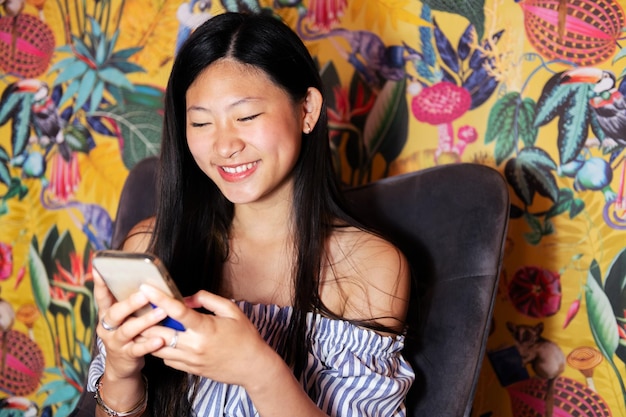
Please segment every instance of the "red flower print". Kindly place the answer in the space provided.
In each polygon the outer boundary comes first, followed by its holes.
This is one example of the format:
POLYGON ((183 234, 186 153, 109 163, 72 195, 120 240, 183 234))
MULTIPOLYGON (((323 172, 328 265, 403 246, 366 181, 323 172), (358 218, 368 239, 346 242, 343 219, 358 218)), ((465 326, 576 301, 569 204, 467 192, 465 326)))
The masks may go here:
MULTIPOLYGON (((83 266, 82 257, 73 252, 69 254, 70 258, 70 271, 66 270, 58 260, 56 263, 58 273, 53 274, 53 281, 56 283, 68 284, 75 287, 84 286, 87 281, 93 280, 93 276, 91 270, 91 266, 86 272, 83 266)), ((51 286, 51 293, 53 298, 66 301, 74 297, 75 293, 71 291, 64 290, 59 286, 51 286)), ((88 265, 92 265, 90 261, 88 265)))
POLYGON ((352 118, 356 116, 360 116, 368 114, 375 102, 375 95, 370 95, 367 99, 363 84, 358 83, 356 87, 356 92, 353 103, 350 102, 350 96, 348 91, 344 88, 334 86, 333 90, 336 108, 334 109, 329 107, 327 111, 329 121, 330 133, 330 137, 331 141, 341 134, 342 130, 349 130, 353 128, 351 122, 352 118))
POLYGON ((518 311, 530 317, 541 318, 551 316, 559 311, 561 303, 561 291, 560 274, 535 266, 524 266, 516 271, 509 284, 508 294, 510 300, 518 311))
POLYGON ((575 300, 573 301, 568 310, 563 326, 563 328, 566 328, 576 315, 578 312, 580 308, 581 301, 581 297, 580 296, 575 300))

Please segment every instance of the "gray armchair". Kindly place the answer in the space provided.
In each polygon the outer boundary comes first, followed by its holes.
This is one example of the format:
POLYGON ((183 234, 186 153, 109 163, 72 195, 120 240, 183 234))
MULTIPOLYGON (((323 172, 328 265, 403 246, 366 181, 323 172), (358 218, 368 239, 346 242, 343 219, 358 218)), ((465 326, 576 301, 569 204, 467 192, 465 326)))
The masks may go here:
MULTIPOLYGON (((407 417, 466 417, 470 415, 475 390, 482 363, 489 331, 508 224, 509 202, 508 188, 502 176, 492 168, 475 164, 452 164, 395 176, 349 190, 346 195, 357 216, 364 222, 380 230, 404 251, 410 262, 415 276, 410 315, 408 320, 410 328, 404 354, 416 371, 417 378, 407 398, 407 417)), ((131 172, 122 191, 111 247, 119 247, 129 229, 140 220, 153 214, 155 205, 154 194, 157 158, 149 158, 137 164, 131 172)), ((91 393, 83 394, 74 412, 74 417, 93 416, 95 405, 91 393)))
POLYGON ((494 305, 507 231, 510 204, 507 184, 501 175, 492 168, 475 164, 455 164, 436 167, 388 178, 348 191, 347 196, 357 214, 367 223, 385 232, 403 251, 411 263, 415 277, 411 311, 408 321, 411 328, 403 354, 416 370, 417 378, 407 398, 408 417, 466 417, 470 415, 474 394, 482 363, 494 305))

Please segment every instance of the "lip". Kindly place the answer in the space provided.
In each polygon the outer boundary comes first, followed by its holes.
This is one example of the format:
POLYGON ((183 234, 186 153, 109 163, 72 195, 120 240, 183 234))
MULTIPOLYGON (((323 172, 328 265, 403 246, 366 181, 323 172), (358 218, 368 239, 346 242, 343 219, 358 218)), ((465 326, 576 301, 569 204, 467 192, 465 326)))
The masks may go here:
POLYGON ((259 161, 252 162, 242 164, 223 166, 219 166, 218 172, 223 179, 230 182, 235 182, 240 181, 251 176, 255 172, 259 165, 259 161))

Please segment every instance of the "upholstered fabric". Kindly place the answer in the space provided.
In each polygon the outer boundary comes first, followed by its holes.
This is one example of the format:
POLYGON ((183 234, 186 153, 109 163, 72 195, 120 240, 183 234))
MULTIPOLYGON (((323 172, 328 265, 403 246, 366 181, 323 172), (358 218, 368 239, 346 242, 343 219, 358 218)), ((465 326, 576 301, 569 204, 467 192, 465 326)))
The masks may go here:
POLYGON ((412 305, 414 309, 408 321, 413 328, 407 339, 404 354, 416 371, 416 380, 407 399, 409 415, 415 417, 437 416, 446 417, 469 416, 489 330, 508 224, 509 202, 508 188, 502 176, 492 168, 475 164, 455 164, 436 167, 385 179, 347 192, 353 207, 368 224, 376 226, 396 243, 409 259, 414 271, 416 282, 412 305))
POLYGON ((153 215, 156 210, 156 193, 157 171, 158 161, 156 157, 150 157, 142 160, 135 165, 126 180, 121 193, 112 235, 111 244, 111 248, 120 249, 126 236, 131 228, 140 221, 153 215))
MULTIPOLYGON (((377 228, 401 248, 408 258, 414 271, 415 281, 409 320, 410 330, 403 353, 418 375, 407 399, 407 415, 411 417, 469 417, 488 336, 508 224, 509 203, 508 188, 502 176, 492 168, 476 164, 464 164, 440 166, 388 178, 347 191, 347 198, 361 221, 377 228)), ((117 247, 132 225, 151 214, 154 208, 154 196, 143 194, 154 189, 156 158, 150 158, 139 163, 131 172, 123 190, 116 219, 112 247, 117 247)), ((74 413, 74 417, 93 416, 95 406, 91 395, 85 392, 74 413)))

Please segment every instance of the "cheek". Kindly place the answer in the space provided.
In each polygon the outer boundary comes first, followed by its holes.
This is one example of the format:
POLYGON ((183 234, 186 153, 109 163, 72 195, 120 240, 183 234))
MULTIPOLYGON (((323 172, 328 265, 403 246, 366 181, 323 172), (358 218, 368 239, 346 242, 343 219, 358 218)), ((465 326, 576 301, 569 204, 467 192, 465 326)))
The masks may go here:
POLYGON ((198 162, 198 157, 201 153, 198 149, 193 142, 189 142, 188 140, 187 144, 190 152, 195 161, 198 162))
POLYGON ((298 155, 301 147, 301 138, 298 130, 292 129, 290 127, 282 126, 277 128, 274 124, 265 128, 262 135, 257 136, 256 142, 258 147, 262 147, 269 153, 280 155, 287 157, 291 157, 295 154, 298 155))
POLYGON ((187 134, 187 145, 191 153, 196 160, 206 154, 208 145, 208 141, 207 141, 195 136, 187 134))
POLYGON ((209 174, 210 157, 208 151, 207 141, 195 140, 187 140, 187 144, 190 152, 195 162, 198 167, 202 171, 207 175, 209 174))
POLYGON ((302 134, 301 129, 295 118, 294 119, 284 120, 277 120, 273 123, 267 124, 264 130, 264 140, 269 143, 267 145, 273 147, 275 152, 293 155, 291 154, 299 155, 300 150, 302 143, 302 134))

